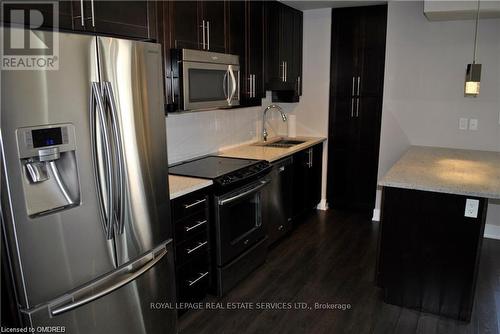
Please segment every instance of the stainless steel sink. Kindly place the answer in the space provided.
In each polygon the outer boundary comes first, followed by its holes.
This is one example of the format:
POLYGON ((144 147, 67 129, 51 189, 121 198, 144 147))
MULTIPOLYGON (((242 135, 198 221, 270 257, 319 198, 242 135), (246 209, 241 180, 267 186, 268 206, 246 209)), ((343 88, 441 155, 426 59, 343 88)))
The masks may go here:
POLYGON ((276 141, 268 142, 261 142, 255 145, 259 146, 274 147, 283 148, 287 148, 304 143, 306 141, 301 140, 299 140, 289 139, 283 138, 276 141))

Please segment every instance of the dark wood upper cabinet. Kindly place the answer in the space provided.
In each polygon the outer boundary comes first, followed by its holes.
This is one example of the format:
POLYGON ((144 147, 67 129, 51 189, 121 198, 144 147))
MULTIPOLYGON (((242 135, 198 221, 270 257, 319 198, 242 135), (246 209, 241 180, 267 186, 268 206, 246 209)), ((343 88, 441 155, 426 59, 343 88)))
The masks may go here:
MULTIPOLYGON (((108 35, 145 40, 154 40, 156 37, 156 19, 155 6, 154 2, 145 0, 139 1, 99 1, 82 0, 80 1, 58 1, 54 2, 55 6, 51 3, 27 3, 13 4, 16 8, 23 9, 35 9, 41 11, 43 18, 43 22, 39 29, 51 29, 55 28, 61 31, 75 31, 108 35), (58 23, 54 19, 54 15, 57 15, 58 23)), ((27 22, 16 22, 27 25, 27 22)))
POLYGON ((261 100, 265 95, 264 87, 263 62, 263 1, 232 1, 228 3, 228 53, 239 55, 241 75, 240 79, 241 89, 241 98, 240 105, 247 106, 261 105, 261 100))
POLYGON ((265 18, 266 26, 265 34, 266 40, 265 64, 266 86, 269 90, 276 91, 287 91, 290 93, 283 93, 273 94, 273 100, 279 100, 282 96, 282 102, 296 102, 302 91, 302 63, 303 15, 301 11, 296 10, 277 1, 266 2, 265 18))
POLYGON ((226 1, 203 1, 199 2, 201 13, 202 25, 205 24, 205 50, 209 51, 225 53, 226 51, 226 1))
POLYGON ((38 3, 34 2, 26 3, 28 2, 19 1, 19 3, 11 2, 3 4, 3 9, 1 21, 7 23, 15 23, 15 24, 28 26, 29 22, 25 14, 23 17, 18 17, 10 15, 10 9, 29 10, 38 10, 42 15, 42 20, 40 27, 33 27, 31 28, 48 29, 57 28, 62 31, 73 30, 73 18, 74 14, 72 1, 62 1, 42 2, 38 3))
MULTIPOLYGON (((94 11, 93 23, 91 19, 86 19, 86 25, 89 30, 101 33, 140 39, 151 40, 156 40, 156 25, 149 22, 155 22, 155 7, 153 2, 144 0, 140 1, 97 1, 93 1, 94 11)), ((93 11, 85 13, 91 15, 93 11)))
POLYGON ((329 155, 327 196, 329 205, 333 208, 346 209, 373 210, 375 203, 382 104, 385 56, 385 37, 387 14, 387 5, 333 9, 332 14, 332 38, 329 133, 329 155))

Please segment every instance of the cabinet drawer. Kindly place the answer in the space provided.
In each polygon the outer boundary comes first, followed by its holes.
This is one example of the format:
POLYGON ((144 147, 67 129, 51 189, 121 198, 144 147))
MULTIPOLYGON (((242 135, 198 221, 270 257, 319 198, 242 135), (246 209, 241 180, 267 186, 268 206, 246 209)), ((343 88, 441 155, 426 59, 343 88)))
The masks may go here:
POLYGON ((209 288, 210 276, 208 254, 203 254, 194 258, 191 262, 179 267, 177 280, 178 288, 178 298, 179 302, 196 302, 204 298, 209 288))
POLYGON ((177 265, 181 265, 193 259, 199 255, 208 253, 208 237, 207 233, 201 233, 190 240, 176 245, 176 255, 177 265))
POLYGON ((202 231, 207 231, 208 225, 208 219, 205 209, 179 221, 175 222, 175 239, 178 244, 189 238, 202 231))
POLYGON ((209 201, 209 197, 204 193, 194 193, 182 197, 178 199, 173 200, 172 210, 172 214, 174 222, 184 218, 198 212, 206 210, 209 201))

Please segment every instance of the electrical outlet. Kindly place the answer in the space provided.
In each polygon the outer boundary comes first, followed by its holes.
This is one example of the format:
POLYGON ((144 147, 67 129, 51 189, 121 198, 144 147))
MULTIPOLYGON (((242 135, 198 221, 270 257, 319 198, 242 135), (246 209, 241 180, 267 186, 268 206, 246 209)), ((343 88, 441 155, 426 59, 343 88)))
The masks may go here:
POLYGON ((473 218, 477 218, 478 214, 479 202, 479 200, 473 199, 466 199, 466 202, 464 216, 466 217, 473 218))
POLYGON ((468 118, 460 118, 459 121, 459 129, 462 130, 467 130, 468 128, 468 118))
POLYGON ((478 130, 478 119, 470 119, 469 124, 469 130, 475 131, 478 130))

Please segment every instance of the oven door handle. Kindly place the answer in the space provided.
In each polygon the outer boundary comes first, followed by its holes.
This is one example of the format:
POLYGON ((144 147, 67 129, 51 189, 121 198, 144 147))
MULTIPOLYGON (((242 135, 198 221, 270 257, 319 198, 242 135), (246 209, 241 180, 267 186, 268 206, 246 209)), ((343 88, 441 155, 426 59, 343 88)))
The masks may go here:
POLYGON ((218 202, 219 205, 224 205, 239 199, 255 192, 256 192, 266 185, 266 184, 270 182, 266 180, 267 181, 260 181, 260 183, 256 186, 244 192, 232 197, 226 199, 220 200, 218 202))

